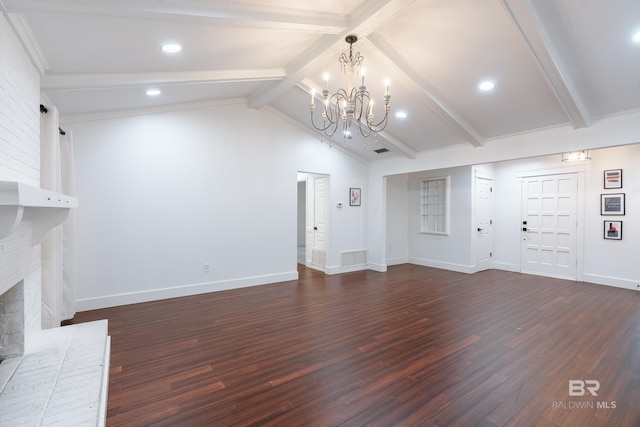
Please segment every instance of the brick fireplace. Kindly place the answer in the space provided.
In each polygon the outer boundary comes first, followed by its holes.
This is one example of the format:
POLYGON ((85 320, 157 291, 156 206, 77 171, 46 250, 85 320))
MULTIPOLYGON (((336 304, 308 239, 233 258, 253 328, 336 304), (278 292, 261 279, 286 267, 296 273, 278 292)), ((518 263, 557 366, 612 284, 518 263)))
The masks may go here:
MULTIPOLYGON (((0 133, 0 411, 1 425, 105 425, 110 345, 106 321, 41 330, 41 256, 40 243, 47 232, 65 219, 69 209, 77 206, 77 200, 40 189, 40 79, 46 68, 46 60, 38 50, 38 42, 30 38, 33 33, 19 16, 0 12, 0 133)), ((0 0, 0 11, 4 8, 0 0)))
POLYGON ((40 244, 49 231, 64 222, 70 210, 77 207, 78 203, 77 199, 19 182, 0 181, 0 359, 21 355, 27 350, 32 336, 41 330, 41 277, 40 244))
POLYGON ((48 425, 54 420, 64 420, 65 425, 105 425, 110 345, 106 320, 41 330, 41 256, 40 244, 47 233, 65 220, 70 210, 77 207, 77 199, 19 182, 0 181, 0 404, 1 424, 14 425, 48 425))

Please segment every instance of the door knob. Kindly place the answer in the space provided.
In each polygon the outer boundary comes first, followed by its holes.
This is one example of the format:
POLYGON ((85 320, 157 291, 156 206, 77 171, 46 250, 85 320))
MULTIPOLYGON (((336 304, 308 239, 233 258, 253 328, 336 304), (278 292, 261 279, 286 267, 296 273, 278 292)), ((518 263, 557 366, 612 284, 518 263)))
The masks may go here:
POLYGON ((483 231, 483 229, 479 227, 477 229, 478 233, 479 232, 483 231))

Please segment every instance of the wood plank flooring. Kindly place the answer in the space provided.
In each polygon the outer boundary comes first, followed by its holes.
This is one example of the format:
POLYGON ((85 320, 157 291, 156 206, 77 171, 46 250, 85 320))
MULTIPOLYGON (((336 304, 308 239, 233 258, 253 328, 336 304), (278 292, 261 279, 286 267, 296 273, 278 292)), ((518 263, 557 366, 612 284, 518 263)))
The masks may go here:
MULTIPOLYGON (((494 270, 469 275, 406 264, 390 267, 386 274, 368 271, 329 276, 300 266, 300 280, 275 284, 79 313, 73 323, 108 318, 112 347, 107 426, 486 426, 640 426, 640 292, 494 270), (584 387, 585 396, 569 396, 569 380, 599 380, 600 387, 594 396, 584 387)), ((573 394, 582 392, 578 382, 573 394)))

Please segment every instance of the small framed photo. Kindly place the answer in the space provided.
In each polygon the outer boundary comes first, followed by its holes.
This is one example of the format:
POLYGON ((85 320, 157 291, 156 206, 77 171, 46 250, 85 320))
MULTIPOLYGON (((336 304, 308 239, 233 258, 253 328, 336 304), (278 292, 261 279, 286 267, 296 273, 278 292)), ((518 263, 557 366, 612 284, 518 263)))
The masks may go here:
POLYGON ((617 194, 601 194, 601 215, 625 215, 625 193, 619 193, 617 194))
POLYGON ((604 170, 604 189, 618 189, 622 188, 622 169, 616 169, 612 170, 604 170))
POLYGON ((604 239, 613 240, 622 240, 622 221, 604 221, 604 226, 603 235, 604 239))
POLYGON ((349 198, 350 202, 349 203, 350 206, 361 206, 361 189, 359 188, 350 188, 350 194, 349 198))

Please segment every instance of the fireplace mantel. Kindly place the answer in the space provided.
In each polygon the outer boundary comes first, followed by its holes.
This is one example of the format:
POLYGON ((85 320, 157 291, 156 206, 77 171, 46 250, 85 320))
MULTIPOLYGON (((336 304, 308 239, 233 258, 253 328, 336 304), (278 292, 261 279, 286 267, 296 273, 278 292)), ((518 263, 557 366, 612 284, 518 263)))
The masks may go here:
POLYGON ((71 208, 76 208, 78 204, 78 199, 63 194, 50 191, 18 182, 0 181, 0 240, 10 236, 20 225, 24 221, 30 221, 32 230, 31 241, 34 246, 40 243, 44 238, 48 231, 65 221, 71 208))

